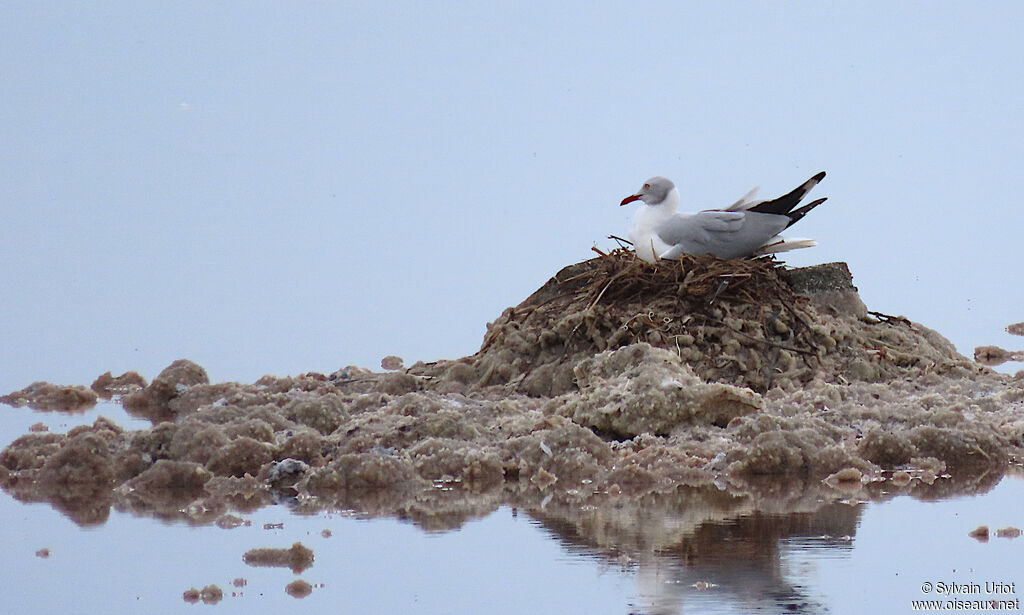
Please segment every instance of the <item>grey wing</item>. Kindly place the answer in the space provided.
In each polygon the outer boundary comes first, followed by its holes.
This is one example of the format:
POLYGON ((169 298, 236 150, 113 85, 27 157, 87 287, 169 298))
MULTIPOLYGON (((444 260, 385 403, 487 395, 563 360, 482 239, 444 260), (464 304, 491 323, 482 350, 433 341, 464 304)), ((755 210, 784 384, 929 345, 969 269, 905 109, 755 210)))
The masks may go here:
POLYGON ((753 254, 767 241, 783 230, 788 222, 788 218, 784 216, 745 211, 736 212, 709 210, 692 215, 675 218, 658 231, 660 237, 674 247, 669 255, 673 257, 680 252, 696 254, 710 253, 723 258, 735 258, 753 254))
POLYGON ((678 215, 667 222, 657 230, 662 240, 671 245, 683 244, 702 246, 722 240, 717 237, 721 234, 727 235, 737 232, 742 228, 746 214, 742 212, 736 212, 716 210, 709 210, 690 215, 678 215))

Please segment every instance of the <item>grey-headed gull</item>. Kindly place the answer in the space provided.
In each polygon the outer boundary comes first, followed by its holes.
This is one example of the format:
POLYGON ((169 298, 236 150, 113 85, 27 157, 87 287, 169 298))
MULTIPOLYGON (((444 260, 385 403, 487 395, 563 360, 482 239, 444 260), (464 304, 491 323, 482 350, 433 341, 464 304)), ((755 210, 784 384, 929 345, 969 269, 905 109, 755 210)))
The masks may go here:
POLYGON ((757 187, 726 208, 701 211, 692 214, 676 213, 680 195, 672 180, 658 176, 648 179, 638 192, 623 199, 621 206, 639 200, 643 203, 636 213, 628 236, 639 258, 654 263, 661 259, 677 258, 681 254, 712 254, 721 258, 735 258, 781 252, 817 245, 811 239, 786 239, 778 234, 799 220, 812 209, 826 200, 822 198, 797 208, 802 198, 825 177, 825 172, 820 172, 789 193, 772 200, 756 200, 757 187))

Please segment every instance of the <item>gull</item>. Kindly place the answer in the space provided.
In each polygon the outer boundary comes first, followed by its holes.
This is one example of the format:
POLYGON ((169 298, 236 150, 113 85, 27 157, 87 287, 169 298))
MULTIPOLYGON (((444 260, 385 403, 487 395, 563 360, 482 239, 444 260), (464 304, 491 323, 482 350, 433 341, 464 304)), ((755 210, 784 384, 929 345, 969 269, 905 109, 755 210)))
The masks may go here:
POLYGON ((680 196, 675 184, 665 177, 657 176, 648 179, 638 192, 623 199, 621 205, 640 200, 642 204, 636 213, 628 236, 639 258, 652 264, 662 259, 673 259, 684 253, 697 255, 710 254, 726 259, 782 252, 817 245, 812 239, 787 239, 778 234, 805 216, 812 209, 826 200, 822 198, 797 208, 802 198, 826 176, 821 171, 787 194, 771 200, 756 200, 756 187, 727 208, 706 210, 691 214, 676 212, 680 196))

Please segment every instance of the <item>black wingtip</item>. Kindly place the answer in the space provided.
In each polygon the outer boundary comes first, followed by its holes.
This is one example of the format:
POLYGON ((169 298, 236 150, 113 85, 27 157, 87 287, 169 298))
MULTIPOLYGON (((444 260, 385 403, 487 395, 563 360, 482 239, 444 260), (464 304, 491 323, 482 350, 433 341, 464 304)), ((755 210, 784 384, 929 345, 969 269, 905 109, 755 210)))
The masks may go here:
POLYGON ((808 213, 813 209, 827 200, 827 197, 822 197, 786 214, 790 220, 786 228, 788 228, 804 217, 808 213))
POLYGON ((790 215, 792 210, 797 207, 802 199, 825 177, 826 173, 821 171, 785 195, 763 202, 755 206, 750 208, 750 211, 780 215, 790 215))

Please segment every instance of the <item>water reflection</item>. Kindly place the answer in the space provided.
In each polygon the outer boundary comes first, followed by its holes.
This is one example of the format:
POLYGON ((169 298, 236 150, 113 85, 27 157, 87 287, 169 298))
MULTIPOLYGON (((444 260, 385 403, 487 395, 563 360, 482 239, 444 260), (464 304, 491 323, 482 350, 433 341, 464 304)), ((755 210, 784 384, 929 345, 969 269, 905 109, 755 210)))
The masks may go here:
POLYGON ((830 504, 813 513, 771 514, 756 512, 729 519, 705 520, 691 526, 680 517, 666 518, 666 525, 681 536, 657 549, 632 550, 628 553, 615 550, 600 550, 579 544, 583 537, 572 534, 573 528, 542 517, 537 519, 564 542, 572 544, 570 552, 597 554, 635 573, 640 612, 652 614, 680 613, 688 603, 709 601, 732 604, 739 611, 766 609, 770 611, 819 612, 822 605, 810 594, 814 591, 795 583, 786 577, 780 556, 783 542, 800 540, 810 547, 845 553, 850 550, 863 505, 830 504))
MULTIPOLYGON (((519 517, 559 544, 564 557, 608 571, 594 580, 601 585, 616 577, 626 586, 622 602, 595 606, 581 595, 582 612, 599 612, 661 614, 703 612, 746 613, 752 612, 841 613, 825 586, 793 561, 850 562, 855 552, 868 549, 868 561, 906 558, 907 553, 892 550, 892 543, 861 545, 860 530, 866 516, 897 501, 935 501, 930 518, 914 518, 910 528, 894 529, 902 540, 914 532, 929 535, 936 517, 949 517, 950 496, 987 495, 999 478, 993 474, 977 480, 937 479, 930 485, 920 482, 894 492, 890 481, 841 494, 824 484, 798 480, 750 481, 740 493, 710 488, 682 488, 659 494, 611 498, 587 504, 522 492, 512 515, 492 512, 504 509, 495 494, 460 493, 461 489, 438 490, 438 499, 387 517, 418 528, 427 545, 456 544, 448 557, 488 570, 504 566, 544 566, 543 559, 552 557, 542 549, 520 554, 521 560, 508 562, 509 552, 485 547, 481 533, 468 545, 463 538, 469 520, 487 518, 488 532, 516 534, 515 520, 492 522, 496 518, 519 517)), ((118 497, 112 508, 138 515, 184 520, 193 526, 225 519, 229 509, 254 521, 252 528, 207 535, 201 549, 238 561, 245 550, 265 546, 284 547, 299 539, 317 552, 310 580, 340 583, 370 558, 380 557, 380 540, 402 535, 402 540, 389 542, 385 559, 412 558, 411 567, 441 593, 455 584, 473 583, 473 578, 456 578, 437 563, 435 552, 425 549, 396 523, 374 523, 382 532, 367 552, 354 548, 353 536, 365 534, 368 526, 351 527, 352 517, 371 516, 366 509, 348 508, 340 519, 297 498, 280 500, 300 517, 285 518, 278 541, 259 529, 259 520, 282 514, 238 495, 222 498, 223 509, 204 511, 173 510, 190 498, 141 503, 118 497), (336 537, 316 543, 308 534, 319 535, 324 527, 333 527, 336 537), (301 518, 309 519, 309 531, 299 532, 301 518)), ((83 498, 50 502, 72 520, 94 522, 100 518, 83 498)), ((966 533, 979 522, 999 523, 991 517, 964 517, 947 541, 977 545, 966 533)), ((64 557, 68 550, 67 540, 49 538, 48 544, 64 557)), ((593 592, 594 588, 565 587, 566 594, 593 592)), ((180 524, 160 524, 182 537, 180 524)), ((155 562, 166 557, 158 548, 148 555, 155 562)), ((385 588, 401 577, 374 581, 385 588)), ((1011 541, 993 536, 991 548, 1011 541)), ((870 575, 862 564, 851 573, 870 575)), ((988 509, 983 500, 976 500, 979 512, 988 509)), ((1024 484, 1015 480, 1018 500, 1024 484)), ((215 576, 198 579, 202 584, 217 580, 215 576)), ((237 574, 226 567, 221 576, 237 574)), ((123 523, 125 515, 113 515, 123 523)))
MULTIPOLYGON (((846 557, 854 548, 858 526, 868 503, 855 498, 836 501, 829 490, 796 481, 767 480, 751 484, 747 495, 737 496, 713 489, 695 489, 619 502, 615 506, 577 510, 532 509, 527 513, 571 553, 584 554, 635 573, 638 597, 637 612, 654 615, 682 613, 695 603, 727 612, 772 612, 819 613, 825 608, 815 588, 789 578, 781 555, 795 546, 806 551, 819 551, 819 557, 846 557)), ((980 494, 992 488, 1001 477, 994 474, 971 481, 940 480, 903 493, 932 501, 954 495, 980 494)), ((876 489, 870 497, 878 503, 897 495, 876 489)))
POLYGON ((855 535, 859 512, 867 501, 883 502, 900 495, 931 501, 956 496, 984 494, 999 482, 1001 473, 989 473, 965 479, 953 477, 935 480, 932 484, 916 483, 894 491, 890 483, 870 485, 844 497, 824 484, 796 479, 769 478, 747 482, 743 492, 729 492, 713 488, 681 489, 666 493, 608 500, 602 505, 577 506, 570 502, 551 500, 546 505, 527 508, 526 512, 570 549, 598 553, 612 563, 641 561, 654 555, 678 558, 682 563, 717 562, 748 558, 773 559, 778 539, 802 537, 820 540, 824 547, 844 548, 855 535))

